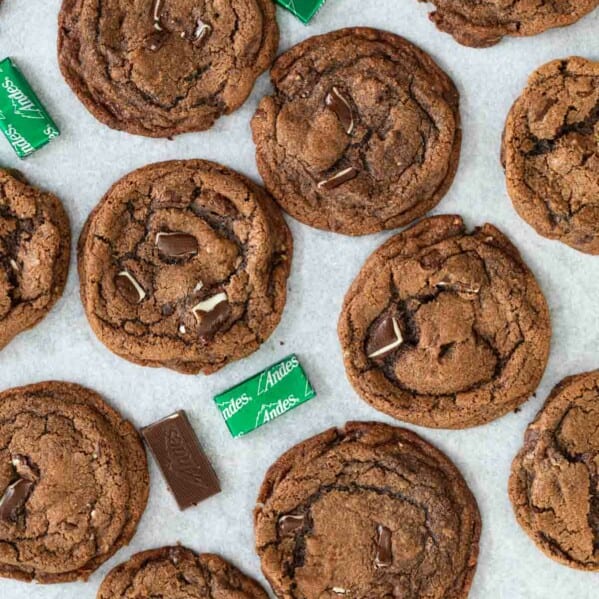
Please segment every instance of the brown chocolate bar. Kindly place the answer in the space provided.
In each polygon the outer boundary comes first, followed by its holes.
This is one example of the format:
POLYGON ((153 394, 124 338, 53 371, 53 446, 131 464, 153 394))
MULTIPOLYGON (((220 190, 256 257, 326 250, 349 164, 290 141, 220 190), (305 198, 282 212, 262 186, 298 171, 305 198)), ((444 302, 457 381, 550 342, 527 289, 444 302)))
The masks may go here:
POLYGON ((221 488, 217 477, 201 446, 195 433, 184 411, 180 410, 169 416, 142 429, 142 434, 159 466, 170 490, 174 496, 181 510, 188 508, 220 492, 221 488))

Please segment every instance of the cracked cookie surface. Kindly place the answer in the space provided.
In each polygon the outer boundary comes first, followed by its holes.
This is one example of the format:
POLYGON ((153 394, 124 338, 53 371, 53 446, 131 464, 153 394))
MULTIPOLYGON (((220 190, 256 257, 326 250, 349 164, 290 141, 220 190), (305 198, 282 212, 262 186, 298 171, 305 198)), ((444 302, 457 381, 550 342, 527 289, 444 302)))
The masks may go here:
POLYGON ((220 557, 212 554, 198 554, 182 546, 160 548, 139 553, 115 568, 107 575, 98 592, 97 599, 136 599, 142 597, 164 597, 170 599, 268 599, 267 595, 260 585, 220 557))
POLYGON ((0 395, 0 576, 44 583, 64 582, 86 578, 132 538, 147 501, 149 480, 144 449, 136 430, 94 392, 78 385, 61 382, 45 382, 4 391, 0 395))
POLYGON ((71 237, 68 218, 58 198, 31 186, 16 172, 0 169, 0 349, 7 345, 16 335, 38 323, 49 311, 63 293, 69 266, 71 237))
POLYGON ((551 332, 548 308, 538 284, 511 242, 492 225, 486 224, 468 234, 461 217, 448 215, 429 218, 393 237, 371 255, 346 294, 339 321, 338 330, 348 378, 360 396, 376 408, 398 419, 424 426, 448 428, 464 428, 489 422, 516 408, 535 391, 547 363, 551 332))
POLYGON ((566 378, 554 388, 542 409, 526 431, 523 447, 513 461, 509 487, 509 494, 518 522, 539 548, 551 558, 570 567, 599 572, 599 370, 566 378))
POLYGON ((257 78, 272 63, 278 44, 278 29, 272 0, 83 0, 63 0, 59 21, 58 51, 60 68, 65 79, 77 96, 96 118, 110 127, 145 136, 166 137, 186 132, 209 129, 216 119, 239 108, 249 95, 257 78))
POLYGON ((538 34, 548 29, 572 24, 599 6, 599 0, 476 0, 418 0, 434 4, 436 10, 429 16, 438 29, 450 34, 461 44, 473 47, 488 47, 496 44, 505 36, 529 36, 538 34))
POLYGON ((507 118, 502 147, 502 159, 505 169, 508 192, 518 213, 541 235, 561 241, 580 251, 599 255, 599 63, 578 57, 571 58, 553 61, 543 66, 532 74, 524 91, 514 104, 507 118))
POLYGON ((185 373, 211 373, 255 351, 268 337, 279 322, 286 301, 286 282, 290 270, 293 245, 291 235, 278 207, 262 189, 239 174, 218 164, 199 160, 187 160, 152 164, 128 174, 113 186, 90 215, 79 242, 79 265, 82 301, 91 326, 100 340, 116 354, 141 365, 166 367, 185 373))
POLYGON ((310 226, 351 235, 360 235, 402 226, 423 215, 439 202, 451 184, 457 167, 461 142, 458 92, 450 79, 428 55, 405 39, 390 33, 368 28, 349 28, 311 38, 295 46, 278 58, 270 72, 276 94, 262 99, 252 121, 258 167, 266 187, 289 214, 310 226))
POLYGON ((269 470, 262 485, 255 511, 256 545, 264 573, 279 598, 290 599, 396 597, 407 599, 462 599, 467 597, 476 566, 481 525, 477 504, 459 471, 445 455, 412 432, 380 423, 349 422, 342 430, 331 429, 299 444, 283 455, 269 470))

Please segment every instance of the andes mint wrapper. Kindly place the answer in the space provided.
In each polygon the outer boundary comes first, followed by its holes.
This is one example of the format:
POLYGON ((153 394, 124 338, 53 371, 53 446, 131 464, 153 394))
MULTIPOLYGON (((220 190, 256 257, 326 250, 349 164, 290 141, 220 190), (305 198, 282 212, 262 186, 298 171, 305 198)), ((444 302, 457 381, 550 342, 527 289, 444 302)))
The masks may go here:
POLYGON ((24 77, 10 58, 0 61, 0 128, 15 152, 21 159, 26 157, 45 145, 60 134, 59 130, 45 109, 24 77))
POLYGON ((306 24, 311 20, 324 4, 326 0, 276 0, 277 3, 290 11, 299 18, 302 22, 306 24))
POLYGON ((316 394, 296 356, 290 355, 270 367, 230 389, 218 395, 214 399, 233 437, 241 437, 313 398, 316 394))

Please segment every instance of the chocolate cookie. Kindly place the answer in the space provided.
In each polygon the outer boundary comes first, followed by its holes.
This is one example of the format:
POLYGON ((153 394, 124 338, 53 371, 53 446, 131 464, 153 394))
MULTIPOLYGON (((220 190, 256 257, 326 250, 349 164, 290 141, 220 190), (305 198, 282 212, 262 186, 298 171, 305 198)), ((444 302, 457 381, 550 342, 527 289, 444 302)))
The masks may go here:
POLYGON ((523 447, 514 460, 509 485, 509 493, 518 522, 541 550, 554 560, 574 568, 599 572, 599 370, 567 378, 554 388, 543 408, 526 431, 523 447))
POLYGON ((481 523, 476 502, 459 471, 445 455, 412 432, 378 423, 349 422, 343 430, 331 429, 296 446, 283 455, 269 470, 262 486, 255 512, 256 542, 264 573, 278 597, 288 599, 395 597, 406 599, 462 599, 467 597, 476 566, 481 523))
POLYGON ((449 33, 461 44, 473 47, 488 47, 496 44, 505 36, 529 36, 538 34, 548 29, 572 24, 599 6, 599 0, 542 0, 536 1, 522 0, 454 0, 418 0, 435 4, 436 10, 429 16, 439 30, 449 33))
POLYGON ((154 597, 164 597, 170 599, 268 599, 268 595, 257 582, 241 573, 238 569, 218 556, 210 554, 197 555, 189 549, 179 546, 174 547, 164 547, 139 553, 115 568, 107 575, 98 592, 97 599, 132 599, 154 597))
POLYGON ((547 363, 551 332, 548 308, 539 286, 516 249, 500 231, 488 223, 468 234, 459 216, 439 216, 427 219, 393 237, 371 255, 346 295, 340 316, 338 330, 348 377, 357 392, 374 407, 396 418, 424 426, 451 428, 463 428, 483 424, 499 417, 521 404, 535 391, 547 363))
POLYGON ((592 254, 599 254, 599 108, 599 63, 576 57, 547 63, 532 74, 525 90, 512 107, 506 122, 502 151, 502 161, 505 167, 508 191, 516 210, 537 232, 546 237, 559 240, 578 250, 592 254))
POLYGON ((93 391, 75 384, 60 382, 45 382, 4 391, 0 395, 0 576, 44 583, 64 582, 86 578, 131 539, 146 505, 149 481, 144 449, 136 430, 93 391))
POLYGON ((350 28, 310 38, 278 57, 270 73, 276 94, 262 100, 252 121, 258 167, 267 188, 286 211, 307 225, 350 235, 359 235, 402 226, 425 214, 439 202, 451 184, 457 167, 461 142, 458 92, 450 79, 428 55, 405 39, 387 32, 365 28, 350 28))
POLYGON ((79 242, 79 266, 82 301, 92 328, 100 340, 116 354, 141 365, 166 367, 185 373, 212 373, 226 365, 255 351, 272 332, 280 320, 286 298, 286 284, 292 258, 292 238, 277 206, 263 190, 235 172, 214 163, 198 160, 186 160, 153 164, 130 173, 113 186, 90 215, 79 242))
POLYGON ((50 310, 63 292, 67 277, 70 255, 70 230, 68 218, 58 198, 31 186, 17 172, 0 169, 0 349, 10 342, 13 337, 38 323, 50 310))
POLYGON ((63 77, 90 112, 99 120, 112 128, 150 137, 167 137, 181 133, 209 129, 220 115, 231 113, 242 105, 250 93, 256 79, 272 63, 278 44, 278 29, 272 0, 229 0, 225 2, 211 2, 207 0, 141 0, 134 3, 117 0, 63 0, 59 21, 58 58, 63 77))

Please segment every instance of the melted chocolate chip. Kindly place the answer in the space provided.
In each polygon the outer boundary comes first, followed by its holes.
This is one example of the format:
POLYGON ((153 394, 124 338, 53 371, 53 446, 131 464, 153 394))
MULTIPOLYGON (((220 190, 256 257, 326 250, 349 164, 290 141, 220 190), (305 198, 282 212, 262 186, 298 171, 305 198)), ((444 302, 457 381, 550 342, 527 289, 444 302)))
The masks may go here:
POLYGON ((174 313, 175 307, 171 304, 166 304, 162 306, 161 310, 161 314, 166 317, 170 316, 174 313))
POLYGON ((384 357, 399 347, 403 342, 403 337, 397 320, 394 316, 387 315, 375 325, 367 342, 366 353, 369 358, 380 358, 384 357))
POLYGON ((378 524, 377 529, 377 534, 375 558, 375 566, 379 568, 391 566, 393 564, 392 543, 392 532, 386 527, 378 524))
POLYGON ((351 135, 354 129, 354 121, 351 106, 349 102, 335 86, 332 89, 325 98, 325 105, 333 111, 338 118, 342 126, 348 135, 351 135))
POLYGON ((160 49, 164 44, 166 40, 166 36, 164 31, 153 31, 149 36, 145 38, 144 43, 144 47, 150 51, 154 52, 160 49))
POLYGON ((328 179, 323 180, 318 183, 318 188, 326 190, 334 189, 351 180, 356 177, 359 171, 353 167, 349 167, 341 171, 340 171, 328 179))
POLYGON ((33 488, 34 483, 26 479, 20 478, 8 487, 0 503, 0 520, 7 522, 16 522, 33 488))
POLYGON ((305 516, 300 514, 288 514, 279 518, 278 523, 278 531, 281 536, 289 536, 293 535, 300 529, 304 526, 305 516))
POLYGON ((434 270, 439 269, 445 260, 445 259, 439 250, 434 249, 423 256, 422 256, 419 262, 422 267, 427 270, 434 270))
POLYGON ((144 290, 130 273, 126 271, 120 271, 115 278, 115 284, 118 290, 121 294, 129 303, 136 304, 140 303, 147 296, 144 290))
POLYGON ((211 311, 204 314, 197 331, 200 337, 212 337, 226 321, 229 317, 231 313, 231 307, 228 301, 223 301, 215 306, 211 311))
POLYGON ((166 256, 173 258, 189 257, 197 254, 198 250, 198 243, 195 236, 184 232, 159 232, 156 236, 156 245, 160 252, 166 256))

